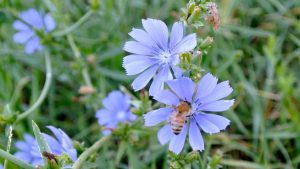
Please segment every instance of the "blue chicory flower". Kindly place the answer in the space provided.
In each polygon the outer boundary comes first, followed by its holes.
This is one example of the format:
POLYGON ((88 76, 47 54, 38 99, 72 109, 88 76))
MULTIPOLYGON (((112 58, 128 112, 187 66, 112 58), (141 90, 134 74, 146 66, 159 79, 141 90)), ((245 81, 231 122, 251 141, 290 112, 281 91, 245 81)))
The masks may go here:
MULTIPOLYGON (((104 125, 107 129, 112 129, 116 128, 117 124, 121 122, 131 122, 135 120, 137 116, 133 114, 130 110, 130 97, 127 95, 119 91, 113 91, 102 101, 102 105, 105 107, 103 109, 99 109, 96 113, 96 117, 98 120, 99 125, 104 125)), ((107 135, 112 131, 108 130, 105 130, 104 129, 103 134, 107 135)))
MULTIPOLYGON (((74 163, 77 159, 77 151, 73 148, 73 144, 72 141, 66 133, 59 128, 56 128, 52 126, 47 126, 47 128, 51 130, 55 137, 53 137, 47 134, 43 133, 43 135, 49 146, 51 151, 54 155, 61 155, 64 153, 68 155, 74 163)), ((16 157, 24 161, 33 165, 43 165, 43 161, 42 156, 39 151, 38 146, 36 139, 32 136, 28 134, 24 134, 24 141, 17 141, 15 145, 19 150, 19 151, 14 154, 16 157)))
POLYGON ((163 145, 170 141, 169 148, 174 153, 178 154, 182 151, 188 132, 189 142, 193 150, 204 150, 204 142, 199 127, 205 132, 210 134, 217 133, 226 128, 230 122, 227 118, 206 112, 219 112, 228 110, 233 104, 235 100, 223 100, 223 98, 229 95, 233 90, 229 85, 228 81, 217 84, 217 78, 207 73, 196 85, 190 78, 183 77, 166 82, 171 90, 165 90, 155 96, 154 99, 169 106, 154 110, 144 115, 145 122, 145 126, 153 126, 165 121, 169 122, 169 123, 160 129, 157 136, 160 143, 163 145), (182 102, 188 103, 190 109, 190 115, 186 117, 186 120, 183 125, 182 129, 178 135, 174 134, 170 120, 170 118, 178 106, 182 102))
POLYGON ((48 14, 43 17, 41 13, 34 9, 30 9, 26 11, 21 13, 20 18, 24 21, 17 20, 13 23, 13 27, 18 31, 13 37, 14 42, 21 44, 25 44, 25 48, 24 50, 26 54, 30 54, 34 53, 34 52, 42 49, 44 47, 40 44, 40 40, 36 33, 34 29, 39 30, 45 31, 45 33, 52 31, 56 26, 56 24, 52 17, 48 14))
POLYGON ((0 169, 3 169, 3 165, 1 163, 0 165, 0 169))
POLYGON ((182 71, 176 66, 180 61, 179 55, 182 53, 192 51, 196 46, 196 35, 194 33, 184 37, 183 32, 184 27, 182 22, 174 22, 169 38, 168 28, 165 23, 159 20, 153 19, 147 19, 141 21, 145 30, 133 28, 129 35, 136 41, 129 41, 125 43, 124 50, 132 54, 125 57, 123 61, 123 66, 126 70, 127 75, 134 75, 141 74, 133 81, 132 86, 135 91, 137 91, 145 87, 153 77, 153 81, 151 85, 149 90, 149 94, 153 96, 154 95, 162 90, 163 90, 165 81, 173 79, 172 70, 176 77, 181 75, 182 71))

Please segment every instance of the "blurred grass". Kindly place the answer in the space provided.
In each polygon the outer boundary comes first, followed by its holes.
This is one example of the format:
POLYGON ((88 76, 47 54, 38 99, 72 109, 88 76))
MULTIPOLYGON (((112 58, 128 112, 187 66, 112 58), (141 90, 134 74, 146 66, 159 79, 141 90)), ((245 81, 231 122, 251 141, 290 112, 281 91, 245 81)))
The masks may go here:
MULTIPOLYGON (((300 1, 294 0, 224 0, 218 1, 221 17, 221 27, 216 33, 209 29, 199 31, 198 36, 213 36, 215 42, 208 55, 204 57, 203 68, 218 76, 220 80, 228 79, 235 90, 233 96, 236 100, 236 104, 233 109, 223 114, 232 121, 230 128, 222 133, 211 136, 205 135, 206 145, 212 144, 211 148, 207 147, 202 156, 212 156, 219 148, 223 153, 223 158, 221 164, 226 168, 300 168, 300 116, 300 1)), ((42 131, 47 131, 43 126, 50 124, 64 129, 72 138, 84 142, 87 147, 100 136, 100 130, 94 117, 95 110, 101 107, 101 100, 109 91, 117 89, 121 84, 130 89, 131 77, 127 77, 122 67, 122 57, 126 55, 122 50, 124 42, 129 38, 127 33, 134 27, 141 27, 141 19, 149 17, 162 19, 170 24, 180 17, 180 8, 185 6, 186 1, 180 0, 142 0, 138 1, 122 0, 101 0, 100 7, 82 26, 70 33, 84 60, 94 55, 97 61, 93 64, 79 62, 75 57, 66 36, 55 37, 50 45, 54 72, 54 77, 49 95, 43 105, 31 116, 17 125, 14 131, 14 141, 22 138, 22 133, 27 132, 32 133, 31 124, 31 119, 35 120, 39 125, 42 131), (77 91, 85 82, 81 73, 83 67, 88 69, 93 86, 97 89, 97 93, 90 96, 80 96, 77 91)), ((0 0, 1 7, 0 14, 0 112, 9 103, 13 111, 23 112, 37 99, 45 79, 44 74, 45 69, 42 53, 27 56, 22 52, 23 48, 12 41, 13 34, 12 23, 15 19, 8 7, 13 10, 20 12, 32 7, 49 13, 46 3, 38 0, 23 1, 19 0, 0 0)), ((101 168, 168 168, 167 147, 162 149, 157 140, 155 134, 158 128, 138 130, 136 125, 137 133, 132 133, 127 142, 124 138, 114 140, 101 149, 95 163, 87 164, 86 168, 101 165, 101 168)), ((68 1, 52 0, 55 10, 51 13, 58 24, 57 30, 63 30, 74 23, 89 10, 89 1, 68 1)), ((4 128, 0 128, 0 148, 5 148, 7 139, 4 135, 4 128)), ((198 168, 199 164, 194 162, 193 167, 198 168)))

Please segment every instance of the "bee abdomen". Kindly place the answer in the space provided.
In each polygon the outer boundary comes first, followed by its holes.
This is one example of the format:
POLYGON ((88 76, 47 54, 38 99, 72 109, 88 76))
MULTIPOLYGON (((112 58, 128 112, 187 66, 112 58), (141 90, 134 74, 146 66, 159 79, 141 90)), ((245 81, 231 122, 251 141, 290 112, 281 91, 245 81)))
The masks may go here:
POLYGON ((176 135, 180 134, 181 131, 184 125, 184 123, 176 123, 176 120, 173 124, 172 122, 171 125, 173 127, 171 127, 174 134, 176 135))
POLYGON ((175 111, 175 113, 174 111, 170 117, 170 123, 172 131, 175 135, 181 134, 180 133, 185 124, 186 118, 185 114, 183 114, 177 111, 175 111))

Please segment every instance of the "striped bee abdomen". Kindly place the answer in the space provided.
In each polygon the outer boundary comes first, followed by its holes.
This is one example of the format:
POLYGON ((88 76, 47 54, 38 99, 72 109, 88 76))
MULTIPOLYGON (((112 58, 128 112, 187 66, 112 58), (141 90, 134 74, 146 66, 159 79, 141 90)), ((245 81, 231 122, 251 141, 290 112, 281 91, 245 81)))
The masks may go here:
POLYGON ((181 131, 184 126, 186 117, 184 116, 182 116, 182 114, 176 111, 174 111, 170 117, 170 121, 172 132, 176 135, 180 134, 181 131))

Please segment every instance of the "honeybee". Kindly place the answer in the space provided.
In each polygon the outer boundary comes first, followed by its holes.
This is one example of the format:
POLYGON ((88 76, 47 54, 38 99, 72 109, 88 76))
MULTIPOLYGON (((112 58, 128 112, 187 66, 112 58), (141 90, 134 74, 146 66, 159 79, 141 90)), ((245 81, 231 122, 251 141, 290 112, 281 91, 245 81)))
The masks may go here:
POLYGON ((49 160, 49 161, 53 160, 57 162, 57 159, 55 155, 47 152, 45 151, 41 154, 49 160))
POLYGON ((181 131, 184 126, 184 125, 186 121, 187 117, 189 117, 191 112, 191 108, 190 104, 184 101, 178 104, 175 109, 171 114, 169 118, 169 122, 171 126, 172 132, 176 135, 180 134, 181 131))

